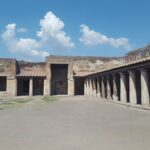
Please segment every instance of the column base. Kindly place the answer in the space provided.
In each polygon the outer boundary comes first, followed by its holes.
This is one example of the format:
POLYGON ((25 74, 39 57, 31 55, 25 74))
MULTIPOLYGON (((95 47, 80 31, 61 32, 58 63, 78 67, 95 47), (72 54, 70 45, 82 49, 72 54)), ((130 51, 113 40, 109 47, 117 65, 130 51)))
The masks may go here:
POLYGON ((119 101, 119 98, 117 96, 113 95, 113 101, 117 101, 115 102, 119 101))

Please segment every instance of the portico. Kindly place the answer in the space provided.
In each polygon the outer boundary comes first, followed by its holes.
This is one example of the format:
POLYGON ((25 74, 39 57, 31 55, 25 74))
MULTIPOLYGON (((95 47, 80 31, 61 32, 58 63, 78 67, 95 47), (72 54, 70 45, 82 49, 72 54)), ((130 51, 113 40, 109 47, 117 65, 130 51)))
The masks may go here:
MULTIPOLYGON (((100 72, 86 76, 85 79, 86 82, 95 79, 102 79, 100 80, 102 81, 98 80, 97 81, 96 91, 101 91, 100 93, 102 94, 102 99, 109 100, 116 102, 119 102, 123 104, 138 105, 149 106, 150 104, 150 75, 149 77, 150 71, 150 58, 149 58, 139 61, 133 62, 113 69, 100 72), (100 86, 98 85, 101 85, 101 90, 100 90, 100 86)), ((84 90, 87 91, 85 94, 86 95, 96 96, 94 94, 92 95, 88 92, 89 85, 87 83, 84 90)), ((95 89, 91 89, 91 93, 95 92, 95 89)))

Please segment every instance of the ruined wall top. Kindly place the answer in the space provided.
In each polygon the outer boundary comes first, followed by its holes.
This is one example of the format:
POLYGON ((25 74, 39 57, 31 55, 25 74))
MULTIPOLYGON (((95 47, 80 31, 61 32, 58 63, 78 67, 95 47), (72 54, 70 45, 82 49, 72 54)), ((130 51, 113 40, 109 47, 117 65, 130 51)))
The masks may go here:
POLYGON ((73 62, 73 58, 68 56, 57 56, 51 55, 47 57, 46 58, 46 63, 55 64, 68 64, 73 62))
POLYGON ((8 58, 0 58, 0 76, 15 76, 16 74, 16 60, 14 59, 9 58, 11 59, 8 58))
POLYGON ((46 62, 53 63, 71 63, 73 64, 73 68, 74 76, 82 76, 93 73, 110 68, 112 68, 120 65, 124 63, 124 60, 120 57, 104 57, 88 56, 57 56, 51 55, 46 58, 46 62))
POLYGON ((0 76, 47 76, 51 73, 47 71, 50 69, 50 64, 69 64, 69 68, 73 69, 73 75, 76 76, 84 76, 90 74, 107 70, 114 68, 119 67, 127 63, 136 61, 137 60, 150 56, 150 45, 145 47, 128 53, 123 57, 107 57, 87 56, 59 56, 51 55, 47 57, 46 58, 46 62, 38 62, 32 63, 34 62, 17 61, 14 59, 0 59, 0 76))
POLYGON ((61 56, 51 55, 46 57, 46 61, 62 61, 60 60, 65 61, 65 60, 68 61, 76 61, 85 60, 86 61, 87 60, 93 62, 97 61, 95 60, 107 61, 112 59, 117 60, 122 58, 120 57, 109 57, 95 56, 61 56))
POLYGON ((150 45, 146 46, 146 47, 135 50, 128 53, 126 55, 124 58, 125 58, 125 62, 130 62, 142 59, 143 58, 150 56, 150 45))

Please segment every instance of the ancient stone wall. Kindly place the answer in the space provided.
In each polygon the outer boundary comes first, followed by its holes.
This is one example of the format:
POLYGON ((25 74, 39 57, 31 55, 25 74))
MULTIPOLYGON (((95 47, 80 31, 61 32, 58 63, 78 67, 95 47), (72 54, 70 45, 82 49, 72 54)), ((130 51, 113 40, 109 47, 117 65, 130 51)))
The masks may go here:
POLYGON ((88 74, 93 73, 107 69, 112 68, 116 66, 119 66, 124 63, 124 59, 123 58, 111 57, 95 57, 75 56, 51 56, 47 57, 47 62, 52 61, 50 62, 56 63, 63 62, 64 64, 68 62, 72 62, 73 66, 73 70, 74 76, 83 76, 88 74))
POLYGON ((16 74, 16 60, 14 59, 0 59, 0 76, 15 76, 16 74))
POLYGON ((1 78, 4 77, 6 78, 6 81, 0 84, 6 84, 2 86, 6 86, 6 89, 5 90, 3 89, 0 90, 0 95, 14 95, 15 97, 16 93, 16 80, 15 78, 17 69, 16 68, 16 60, 14 59, 0 59, 0 76, 1 78))
POLYGON ((125 62, 130 62, 142 59, 143 58, 150 56, 150 45, 146 46, 146 47, 135 50, 128 53, 126 55, 124 58, 125 58, 125 62))

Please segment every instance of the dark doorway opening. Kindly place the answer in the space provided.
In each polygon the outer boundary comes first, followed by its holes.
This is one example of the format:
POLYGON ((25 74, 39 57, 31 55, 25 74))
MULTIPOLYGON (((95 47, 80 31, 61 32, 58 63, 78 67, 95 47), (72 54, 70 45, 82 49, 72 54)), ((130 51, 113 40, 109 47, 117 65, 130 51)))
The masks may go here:
POLYGON ((116 77, 117 89, 118 101, 120 101, 120 74, 116 74, 116 77))
POLYGON ((141 75, 140 71, 136 71, 135 74, 136 90, 137 102, 137 104, 141 104, 141 75))
POLYGON ((7 86, 7 81, 6 77, 0 77, 0 91, 6 91, 7 90, 6 86, 7 88, 6 84, 7 86))
POLYGON ((99 79, 99 83, 100 91, 100 95, 102 98, 102 81, 100 76, 99 79))
POLYGON ((113 76, 111 75, 109 76, 110 82, 110 86, 111 98, 113 98, 113 76))
POLYGON ((24 96, 29 95, 29 79, 27 78, 19 78, 17 81, 17 95, 20 96, 24 96))
POLYGON ((127 98, 127 103, 131 102, 130 101, 130 97, 129 84, 129 73, 125 73, 125 82, 126 80, 125 84, 126 92, 127 96, 126 94, 127 98))
POLYGON ((51 94, 54 95, 64 95, 68 94, 68 64, 51 64, 51 94))
POLYGON ((84 78, 82 77, 75 77, 74 82, 74 84, 75 88, 74 86, 75 91, 75 95, 84 95, 84 78))
POLYGON ((107 98, 107 77, 104 77, 104 92, 105 90, 104 94, 105 92, 104 98, 108 99, 107 98))
POLYGON ((42 78, 34 78, 33 81, 33 95, 43 95, 44 83, 44 79, 42 78))

